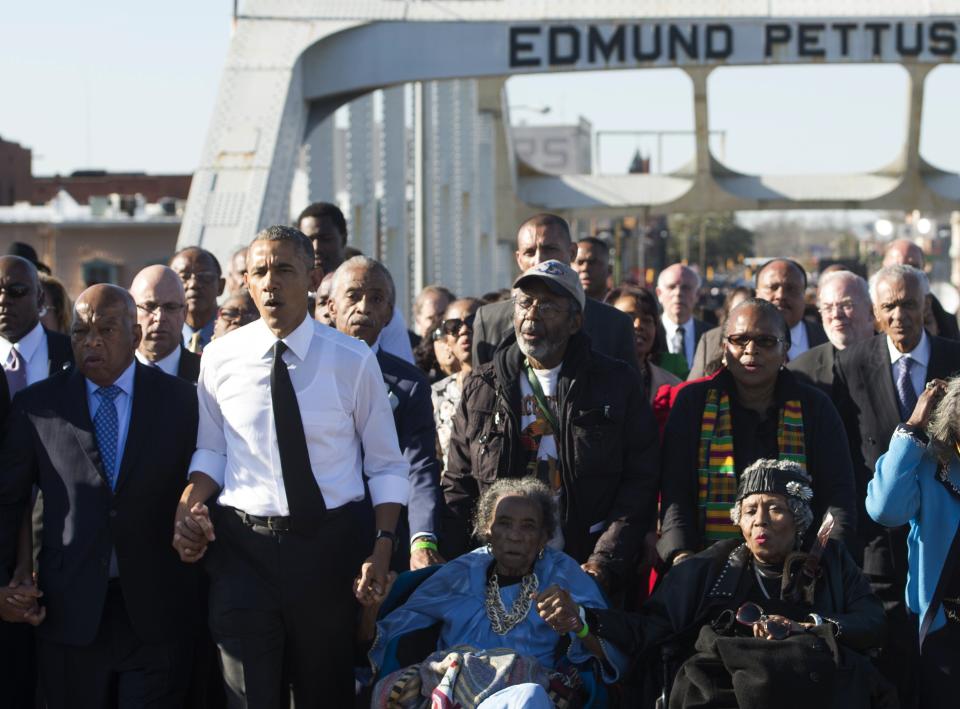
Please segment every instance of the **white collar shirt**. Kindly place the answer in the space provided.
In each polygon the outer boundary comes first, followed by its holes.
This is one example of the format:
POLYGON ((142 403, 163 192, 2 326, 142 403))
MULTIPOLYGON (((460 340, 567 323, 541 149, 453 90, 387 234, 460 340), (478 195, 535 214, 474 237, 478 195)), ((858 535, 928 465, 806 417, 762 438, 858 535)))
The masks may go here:
POLYGON ((149 360, 142 354, 140 350, 137 350, 136 355, 137 359, 146 366, 155 366, 165 373, 172 376, 177 376, 181 355, 181 347, 177 346, 171 353, 155 362, 149 360))
POLYGON ((6 362, 12 349, 16 349, 26 364, 26 379, 27 385, 31 385, 48 377, 50 373, 50 366, 48 346, 46 334, 42 324, 38 323, 34 328, 16 343, 12 343, 0 336, 0 364, 6 362))
MULTIPOLYGON (((365 475, 373 504, 394 503, 407 504, 409 494, 408 465, 399 448, 395 424, 376 357, 366 344, 306 316, 301 324, 283 340, 289 349, 283 354, 300 409, 311 468, 329 510, 363 498, 365 475)), ((198 384, 199 422, 197 447, 189 470, 205 473, 221 487, 219 502, 257 516, 287 516, 289 512, 280 462, 271 397, 270 380, 276 337, 261 318, 211 342, 204 350, 198 384)))
POLYGON ((913 360, 910 371, 910 379, 915 392, 918 396, 922 394, 926 381, 931 348, 930 340, 925 330, 921 334, 921 340, 911 352, 903 353, 896 349, 889 337, 885 336, 889 356, 891 364, 891 374, 895 383, 897 379, 896 364, 901 357, 908 356, 913 360))
POLYGON ((668 351, 676 354, 674 343, 674 336, 677 330, 684 329, 684 352, 679 353, 683 355, 689 367, 693 360, 696 346, 694 320, 691 316, 682 326, 674 322, 665 313, 660 316, 665 330, 668 351))
POLYGON ((788 351, 788 357, 791 362, 809 349, 809 341, 805 324, 803 319, 790 329, 791 345, 788 351))

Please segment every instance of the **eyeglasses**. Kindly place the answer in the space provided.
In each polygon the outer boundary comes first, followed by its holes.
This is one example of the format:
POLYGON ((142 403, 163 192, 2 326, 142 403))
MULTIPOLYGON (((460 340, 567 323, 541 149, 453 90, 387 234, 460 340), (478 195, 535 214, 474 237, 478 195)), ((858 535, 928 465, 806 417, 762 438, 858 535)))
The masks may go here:
POLYGON ((771 620, 760 606, 751 602, 746 602, 737 610, 735 618, 738 622, 746 626, 752 627, 757 624, 761 624, 763 628, 773 639, 782 640, 788 637, 791 632, 790 626, 783 622, 778 620, 771 620))
POLYGON ((452 336, 456 336, 465 325, 467 329, 472 331, 475 318, 475 314, 471 314, 464 318, 452 318, 442 321, 438 329, 444 334, 452 336))
POLYGON ((248 315, 246 311, 239 308, 220 308, 218 312, 218 318, 220 318, 230 322, 242 322, 248 315))
POLYGON ((18 299, 24 297, 30 293, 30 287, 22 284, 14 284, 7 286, 0 286, 0 297, 5 296, 14 299, 18 299))
POLYGON ((783 338, 767 335, 734 334, 726 336, 726 341, 733 347, 739 350, 744 350, 752 342, 760 349, 770 350, 785 342, 783 338))
POLYGON ((852 315, 855 308, 855 303, 851 300, 846 300, 835 303, 821 303, 819 307, 820 313, 824 315, 832 315, 835 311, 837 312, 841 311, 848 316, 852 315))
POLYGON ((177 274, 184 284, 188 283, 191 279, 195 279, 198 283, 205 284, 210 284, 217 280, 218 276, 217 272, 208 271, 190 272, 184 271, 177 274))
POLYGON ((137 308, 147 314, 154 315, 164 314, 173 316, 184 308, 183 304, 170 302, 164 303, 145 302, 137 304, 137 308))
POLYGON ((540 316, 546 319, 551 319, 570 312, 567 305, 551 301, 540 301, 534 298, 522 296, 515 299, 515 306, 523 312, 530 312, 535 306, 540 316))

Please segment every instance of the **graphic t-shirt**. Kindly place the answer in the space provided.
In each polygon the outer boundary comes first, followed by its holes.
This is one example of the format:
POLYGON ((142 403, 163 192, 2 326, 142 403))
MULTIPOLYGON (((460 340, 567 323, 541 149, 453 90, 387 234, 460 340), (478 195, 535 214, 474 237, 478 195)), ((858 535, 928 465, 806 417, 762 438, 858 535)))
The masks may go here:
MULTIPOLYGON (((542 412, 528 378, 527 368, 523 368, 519 374, 521 399, 520 412, 520 443, 528 455, 527 474, 537 477, 553 491, 559 505, 562 492, 562 482, 555 433, 548 419, 542 412)), ((559 420, 556 394, 561 365, 547 370, 536 369, 532 370, 543 392, 546 404, 555 420, 559 420)), ((558 525, 549 543, 552 548, 562 550, 564 542, 561 530, 558 525)))

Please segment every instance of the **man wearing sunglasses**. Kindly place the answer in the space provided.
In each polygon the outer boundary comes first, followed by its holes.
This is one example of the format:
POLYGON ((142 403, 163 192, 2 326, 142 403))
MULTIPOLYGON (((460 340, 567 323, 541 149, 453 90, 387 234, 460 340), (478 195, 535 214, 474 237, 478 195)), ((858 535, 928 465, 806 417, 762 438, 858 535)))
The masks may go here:
MULTIPOLYGON (((0 420, 5 419, 9 400, 21 390, 71 366, 74 360, 69 337, 46 329, 39 323, 44 295, 34 263, 19 256, 8 255, 0 257, 0 360, 3 364, 7 392, 0 391, 2 416, 0 420)), ((26 625, 12 625, 4 623, 0 625, 0 657, 9 660, 0 662, 0 681, 11 691, 6 695, 12 706, 17 705, 16 697, 22 697, 26 705, 34 690, 35 666, 32 628, 26 625)), ((24 515, 23 527, 14 580, 21 582, 29 581, 32 574, 31 523, 30 515, 24 515)), ((42 501, 35 505, 37 535, 42 514, 42 501)))
POLYGON ((381 334, 393 316, 395 301, 395 287, 391 274, 379 261, 363 256, 356 256, 346 261, 334 272, 327 306, 332 323, 340 332, 362 340, 375 350, 393 412, 400 448, 409 465, 410 494, 404 521, 402 514, 397 533, 398 539, 409 539, 409 553, 405 543, 397 543, 392 566, 398 571, 408 567, 412 570, 443 562, 438 550, 438 510, 440 495, 440 468, 436 453, 436 434, 429 381, 417 367, 384 350, 379 343, 381 334))
POLYGON ((180 377, 196 385, 199 376, 200 356, 183 347, 182 337, 185 315, 185 298, 183 284, 175 271, 163 265, 153 265, 141 270, 134 279, 129 290, 137 306, 137 321, 141 328, 143 335, 136 353, 137 360, 147 365, 155 367, 167 374, 180 377))

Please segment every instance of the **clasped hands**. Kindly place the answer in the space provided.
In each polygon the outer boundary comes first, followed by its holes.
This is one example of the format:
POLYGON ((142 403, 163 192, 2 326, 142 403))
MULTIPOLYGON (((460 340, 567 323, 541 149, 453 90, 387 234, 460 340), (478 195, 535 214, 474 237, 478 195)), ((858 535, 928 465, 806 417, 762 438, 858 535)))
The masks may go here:
POLYGON ((178 505, 175 521, 175 526, 172 544, 183 562, 192 563, 199 561, 205 554, 210 542, 215 540, 214 528, 206 505, 202 503, 196 503, 188 507, 186 502, 181 501, 178 505))
POLYGON ((537 611, 541 618, 556 632, 561 635, 580 632, 583 626, 579 613, 579 606, 573 599, 568 591, 554 584, 539 594, 531 594, 537 605, 537 611))
POLYGON ((39 590, 32 572, 15 572, 8 586, 0 587, 0 619, 7 622, 25 622, 37 627, 46 617, 46 608, 39 605, 39 599, 43 596, 43 592, 39 590))

